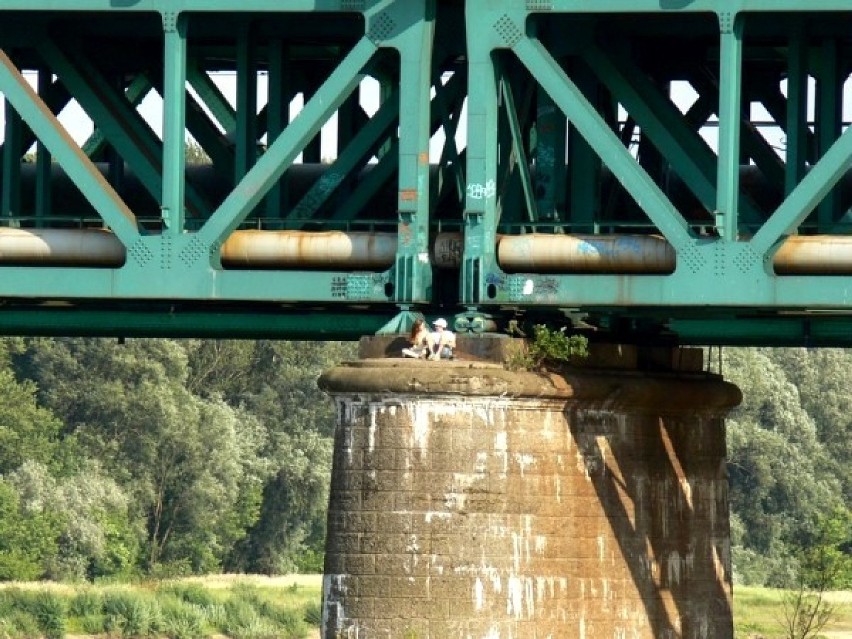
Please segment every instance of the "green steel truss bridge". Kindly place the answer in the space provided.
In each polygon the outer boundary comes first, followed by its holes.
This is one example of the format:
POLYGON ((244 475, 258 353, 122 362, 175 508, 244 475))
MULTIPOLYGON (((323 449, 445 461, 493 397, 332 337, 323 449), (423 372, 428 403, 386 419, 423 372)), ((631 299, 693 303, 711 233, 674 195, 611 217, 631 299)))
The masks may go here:
POLYGON ((510 321, 572 323, 602 339, 670 343, 852 344, 852 135, 847 87, 852 65, 852 2, 836 0, 0 0, 0 91, 5 99, 0 226, 0 332, 34 334, 270 336, 335 339, 405 329, 413 313, 448 316, 462 332, 502 331, 510 321), (74 105, 95 125, 92 135, 81 143, 59 120, 74 105), (162 126, 143 114, 141 104, 162 101, 162 126))

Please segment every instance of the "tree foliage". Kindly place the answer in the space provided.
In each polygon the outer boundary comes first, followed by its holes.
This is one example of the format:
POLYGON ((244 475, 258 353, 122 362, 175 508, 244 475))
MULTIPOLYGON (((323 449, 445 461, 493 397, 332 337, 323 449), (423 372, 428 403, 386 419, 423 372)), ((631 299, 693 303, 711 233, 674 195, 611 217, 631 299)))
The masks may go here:
MULTIPOLYGON (((725 354, 724 370, 728 379, 740 386, 744 393, 743 404, 734 411, 728 422, 728 465, 733 535, 733 554, 736 577, 743 582, 760 585, 786 586, 799 575, 800 560, 812 545, 825 515, 848 504, 849 469, 852 464, 840 442, 849 440, 849 416, 842 411, 847 402, 838 391, 847 366, 852 363, 841 351, 811 351, 804 349, 728 349, 725 354), (827 398, 825 405, 819 406, 823 387, 827 398)), ((844 552, 852 551, 852 543, 844 552)))
POLYGON ((0 477, 0 581, 13 580, 32 580, 45 576, 45 564, 56 554, 57 548, 58 527, 55 515, 29 512, 22 507, 20 497, 14 487, 0 477))
POLYGON ((295 569, 305 556, 322 555, 334 416, 330 402, 315 386, 320 372, 355 353, 351 344, 212 340, 166 340, 36 339, 0 343, 0 418, 7 425, 0 433, 0 473, 6 474, 10 513, 52 517, 54 549, 45 557, 28 560, 29 573, 60 578, 88 578, 147 570, 167 575, 229 570, 273 573, 295 569))
MULTIPOLYGON (((50 339, 0 339, 0 579, 47 577, 73 579, 146 573, 169 575, 224 570, 272 574, 321 566, 335 419, 333 405, 315 386, 320 372, 355 355, 353 344, 273 341, 50 339)), ((744 402, 727 421, 733 557, 736 580, 752 584, 785 585, 798 578, 809 589, 828 564, 835 588, 852 588, 852 472, 852 396, 845 390, 852 354, 832 349, 726 349, 724 375, 743 390, 744 402)), ((536 367, 582 352, 561 332, 537 334, 536 367)))

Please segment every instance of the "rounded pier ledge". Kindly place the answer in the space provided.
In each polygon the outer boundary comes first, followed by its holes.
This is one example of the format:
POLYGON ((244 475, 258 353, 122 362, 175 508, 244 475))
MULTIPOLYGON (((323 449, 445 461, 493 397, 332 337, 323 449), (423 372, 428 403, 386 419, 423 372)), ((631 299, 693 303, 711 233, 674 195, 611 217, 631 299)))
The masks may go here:
POLYGON ((555 638, 669 637, 727 639, 733 637, 724 415, 741 400, 739 390, 712 374, 585 369, 562 375, 507 371, 500 363, 367 359, 338 366, 322 375, 318 385, 335 399, 338 417, 330 498, 323 604, 323 637, 534 639, 555 638))

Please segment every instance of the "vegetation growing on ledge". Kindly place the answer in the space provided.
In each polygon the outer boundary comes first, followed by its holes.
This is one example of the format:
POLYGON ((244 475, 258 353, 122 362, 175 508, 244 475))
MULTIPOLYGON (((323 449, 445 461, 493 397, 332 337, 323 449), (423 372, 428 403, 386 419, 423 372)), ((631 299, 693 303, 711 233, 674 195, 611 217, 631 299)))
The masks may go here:
MULTIPOLYGON (((506 365, 509 370, 525 370, 534 371, 544 369, 552 370, 561 368, 578 359, 585 359, 588 355, 588 340, 584 336, 568 334, 565 326, 555 331, 544 324, 538 324, 533 327, 533 337, 527 341, 526 348, 520 350, 507 360, 506 365)), ((512 327, 511 331, 524 336, 517 327, 512 327)))

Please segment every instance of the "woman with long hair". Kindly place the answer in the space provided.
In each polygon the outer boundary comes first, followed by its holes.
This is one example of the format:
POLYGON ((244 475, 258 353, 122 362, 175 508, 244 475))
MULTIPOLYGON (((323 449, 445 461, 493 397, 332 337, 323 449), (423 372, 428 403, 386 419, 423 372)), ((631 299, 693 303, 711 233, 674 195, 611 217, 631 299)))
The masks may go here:
POLYGON ((425 358, 429 357, 433 349, 433 343, 432 336, 424 320, 418 317, 413 324, 409 336, 410 347, 402 349, 402 353, 404 357, 417 358, 425 358))

